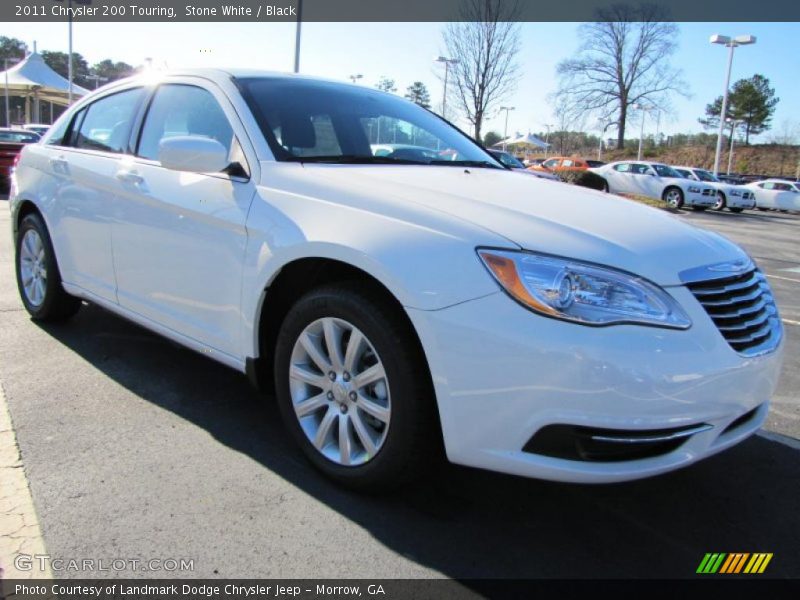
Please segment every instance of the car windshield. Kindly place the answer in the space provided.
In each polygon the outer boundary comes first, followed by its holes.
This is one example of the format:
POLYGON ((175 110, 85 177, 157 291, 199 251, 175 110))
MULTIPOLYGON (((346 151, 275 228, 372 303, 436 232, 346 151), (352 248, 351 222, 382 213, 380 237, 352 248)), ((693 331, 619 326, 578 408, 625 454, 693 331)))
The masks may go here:
POLYGON ((661 164, 653 164, 652 167, 658 175, 662 177, 683 178, 681 174, 671 167, 661 164))
POLYGON ((288 77, 245 77, 236 80, 277 160, 282 161, 346 163, 355 164, 412 164, 503 168, 496 160, 467 136, 434 114, 413 103, 393 95, 349 84, 288 77))
POLYGON ((701 181, 708 182, 719 182, 718 178, 708 171, 701 169, 695 169, 694 172, 701 181))
POLYGON ((510 154, 506 152, 500 151, 490 151, 491 154, 496 158, 504 165, 511 168, 524 168, 524 166, 517 158, 510 154))

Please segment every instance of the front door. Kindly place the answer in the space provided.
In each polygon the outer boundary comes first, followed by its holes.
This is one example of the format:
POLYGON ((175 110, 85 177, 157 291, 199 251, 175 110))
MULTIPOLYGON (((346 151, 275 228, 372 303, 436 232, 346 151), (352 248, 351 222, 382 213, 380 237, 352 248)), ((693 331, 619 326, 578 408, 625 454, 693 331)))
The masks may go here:
POLYGON ((247 234, 245 224, 250 205, 255 194, 255 184, 248 171, 256 161, 247 159, 240 143, 243 131, 235 112, 226 97, 210 83, 187 78, 178 83, 161 84, 154 92, 142 126, 135 157, 121 165, 118 175, 121 200, 113 228, 114 259, 120 304, 156 322, 228 355, 240 358, 241 296, 243 261, 247 234), (159 143, 165 138, 184 135, 203 136, 217 140, 229 150, 230 160, 242 166, 241 172, 231 175, 223 172, 200 174, 167 170, 158 161, 159 143))

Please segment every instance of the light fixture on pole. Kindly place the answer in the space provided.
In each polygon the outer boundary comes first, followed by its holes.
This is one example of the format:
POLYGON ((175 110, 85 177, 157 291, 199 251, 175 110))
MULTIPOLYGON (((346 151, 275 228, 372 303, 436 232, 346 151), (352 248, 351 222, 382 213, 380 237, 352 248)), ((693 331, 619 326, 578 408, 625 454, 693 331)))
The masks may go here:
POLYGON ((643 137, 644 133, 645 113, 654 109, 654 106, 648 106, 641 103, 636 103, 631 106, 635 109, 639 110, 641 113, 641 124, 639 142, 637 156, 637 160, 642 160, 643 152, 643 137))
POLYGON ((348 76, 351 80, 354 85, 357 81, 358 80, 363 78, 363 75, 359 73, 359 74, 350 75, 348 76))
POLYGON ((505 116, 505 122, 503 142, 502 149, 504 152, 506 149, 506 141, 508 137, 508 120, 509 112, 516 109, 513 107, 501 106, 498 111, 505 111, 506 115, 505 116))
POLYGON ((10 105, 9 88, 8 73, 9 65, 12 65, 21 62, 21 59, 15 58, 5 58, 4 61, 5 87, 5 123, 6 127, 11 127, 10 118, 10 105))
POLYGON ((720 114, 720 120, 715 154, 714 171, 714 176, 718 175, 721 155, 723 130, 726 116, 733 57, 735 48, 742 45, 748 45, 756 43, 756 37, 751 35, 743 35, 733 38, 726 36, 716 34, 711 36, 710 43, 714 44, 723 45, 729 48, 729 52, 723 97, 720 114))
POLYGON ((458 64, 458 59, 448 58, 443 56, 439 56, 433 62, 444 63, 445 70, 444 83, 444 87, 442 105, 442 117, 446 119, 446 108, 447 90, 449 70, 449 66, 452 65, 458 64))
POLYGON ((299 73, 300 61, 301 34, 302 16, 302 0, 298 0, 297 12, 296 31, 294 66, 294 73, 299 73))

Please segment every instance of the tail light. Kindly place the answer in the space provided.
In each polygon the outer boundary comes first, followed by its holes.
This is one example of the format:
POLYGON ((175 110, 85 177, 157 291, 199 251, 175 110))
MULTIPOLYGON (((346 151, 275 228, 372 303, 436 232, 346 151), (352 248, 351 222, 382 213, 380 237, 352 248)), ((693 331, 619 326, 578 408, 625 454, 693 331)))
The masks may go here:
POLYGON ((20 161, 22 152, 20 151, 14 158, 12 165, 12 169, 16 169, 20 161))

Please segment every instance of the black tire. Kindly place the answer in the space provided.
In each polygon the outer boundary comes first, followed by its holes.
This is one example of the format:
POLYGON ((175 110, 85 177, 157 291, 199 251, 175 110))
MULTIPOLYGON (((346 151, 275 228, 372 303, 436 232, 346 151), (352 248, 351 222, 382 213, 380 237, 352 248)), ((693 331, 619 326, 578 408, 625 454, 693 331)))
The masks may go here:
POLYGON ((762 207, 757 207, 756 206, 757 210, 762 211, 766 211, 769 209, 762 207))
POLYGON ((428 369, 418 344, 398 308, 394 307, 378 292, 361 283, 347 282, 317 288, 304 295, 290 310, 283 322, 276 342, 275 367, 276 396, 283 420, 291 435, 314 466, 339 484, 364 491, 376 492, 396 488, 418 477, 442 456, 440 425, 428 369), (344 320, 358 328, 367 338, 382 362, 386 373, 391 401, 391 416, 384 442, 373 457, 359 466, 344 466, 323 455, 309 439, 295 413, 290 387, 289 371, 295 345, 301 333, 311 324, 326 317, 344 320))
POLYGON ((717 195, 717 201, 713 208, 713 209, 717 211, 721 211, 726 208, 727 204, 726 203, 726 198, 724 193, 720 191, 717 195))
POLYGON ((665 189, 662 195, 662 199, 667 203, 667 206, 673 209, 678 210, 682 208, 684 204, 684 193, 679 187, 671 186, 665 189))
POLYGON ((608 182, 604 179, 603 178, 601 191, 606 192, 604 193, 609 193, 609 187, 608 182))
POLYGON ((24 306, 27 311, 34 320, 52 322, 65 320, 73 316, 81 308, 81 300, 64 292, 55 254, 47 228, 40 215, 33 213, 24 217, 20 225, 16 241, 16 253, 15 260, 18 289, 24 306), (43 299, 39 303, 29 298, 23 283, 22 266, 22 245, 28 231, 33 231, 38 235, 42 245, 43 253, 42 265, 46 274, 43 299))
POLYGON ((743 210, 743 208, 740 208, 737 207, 733 208, 729 208, 730 211, 734 213, 741 213, 743 210))

